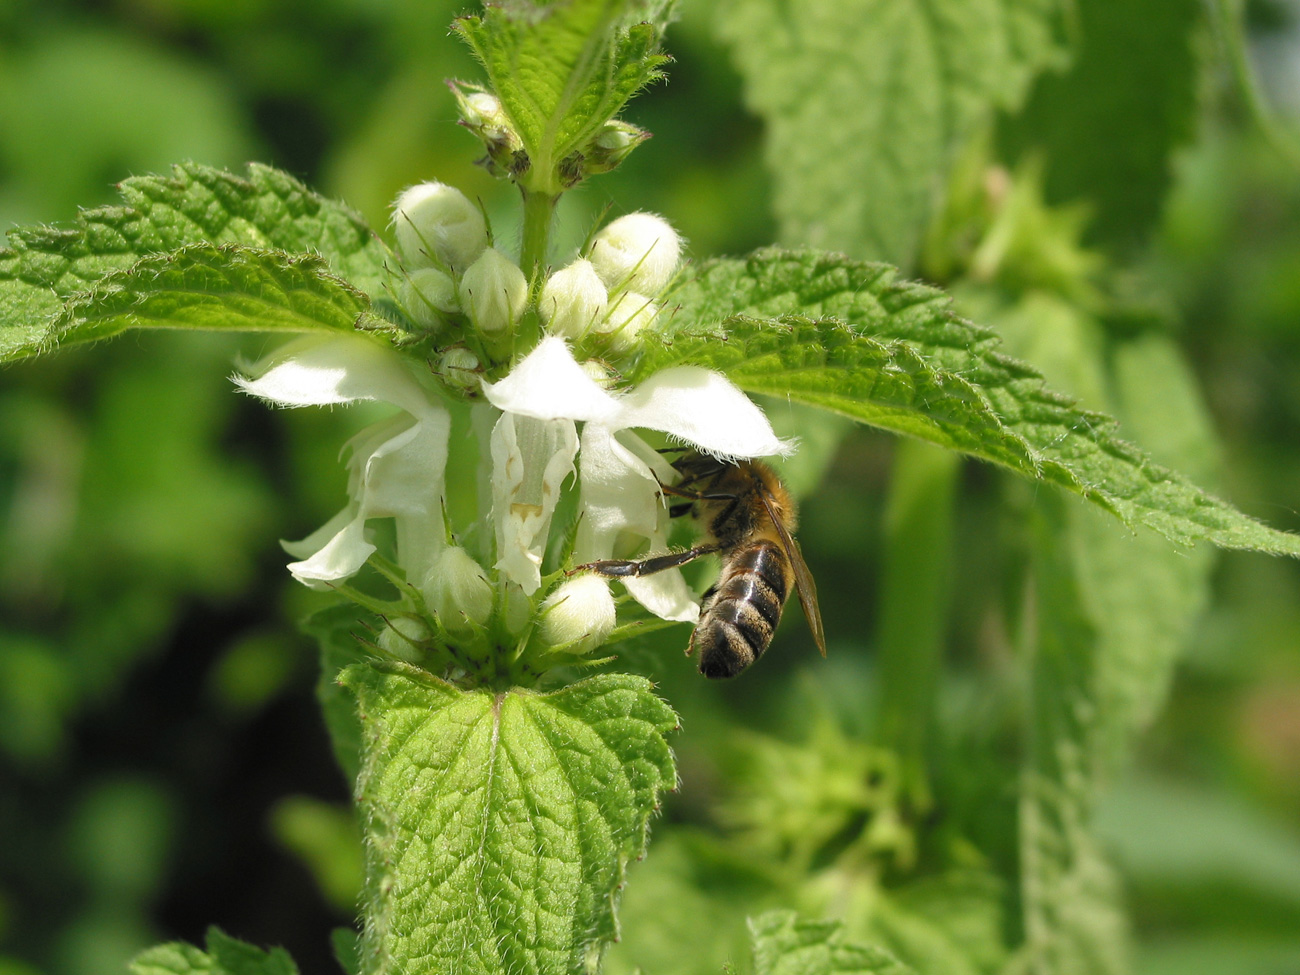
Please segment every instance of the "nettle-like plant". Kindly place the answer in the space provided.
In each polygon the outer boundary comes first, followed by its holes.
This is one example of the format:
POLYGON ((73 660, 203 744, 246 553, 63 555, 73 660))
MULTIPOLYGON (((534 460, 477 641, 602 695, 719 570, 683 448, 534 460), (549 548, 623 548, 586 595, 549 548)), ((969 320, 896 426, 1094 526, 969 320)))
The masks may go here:
MULTIPOLYGON (((576 184, 617 167, 649 134, 617 116, 637 90, 662 76, 666 1, 569 0, 547 6, 516 0, 455 23, 488 74, 487 85, 455 85, 462 123, 483 142, 489 171, 521 190, 520 227, 491 227, 482 209, 457 189, 434 181, 407 188, 393 205, 393 249, 351 210, 262 165, 241 176, 193 164, 121 183, 123 205, 82 212, 74 227, 15 230, 0 257, 0 352, 11 361, 141 328, 248 330, 297 336, 236 375, 242 391, 283 408, 383 402, 393 410, 346 443, 347 505, 314 535, 285 545, 300 583, 337 594, 339 604, 307 622, 323 649, 325 715, 342 765, 354 778, 367 860, 360 935, 339 934, 338 957, 351 973, 594 973, 619 932, 616 912, 629 864, 645 855, 650 819, 678 777, 667 738, 678 719, 646 678, 621 672, 610 648, 633 636, 698 620, 701 602, 672 559, 645 564, 696 539, 680 508, 754 499, 703 493, 680 475, 683 455, 730 465, 794 452, 746 393, 777 397, 944 448, 902 447, 887 550, 892 561, 881 641, 881 751, 867 751, 830 733, 819 762, 762 749, 736 818, 751 825, 770 812, 754 855, 777 845, 804 876, 790 905, 841 920, 809 920, 781 909, 751 919, 755 973, 1119 972, 1123 921, 1088 823, 1097 784, 1158 699, 1187 606, 1177 581, 1202 563, 1172 548, 1197 543, 1297 556, 1300 540, 1257 523, 1117 437, 1113 420, 1047 388, 1040 372, 1002 352, 998 334, 958 316, 943 291, 902 279, 894 268, 817 250, 764 249, 744 258, 683 262, 682 241, 663 217, 634 212, 599 227, 573 256, 550 246, 557 199, 576 184), (924 835, 935 798, 924 765, 938 650, 925 563, 941 547, 958 454, 1082 496, 1103 518, 1044 490, 1023 506, 1033 554, 1027 616, 1017 876, 998 875, 995 861, 924 835), (885 877, 931 894, 890 902, 880 887, 885 877), (1107 517, 1169 539, 1110 532, 1107 517)), ((926 270, 957 283, 970 307, 991 306, 977 283, 1010 266, 1080 290, 1073 305, 1041 295, 997 312, 1017 350, 1035 356, 1086 400, 1103 402, 1105 385, 1069 338, 1086 334, 1088 254, 1067 242, 1076 224, 1043 209, 1032 170, 994 194, 958 169, 947 217, 924 243, 926 270), (1051 319, 1051 336, 1015 323, 1051 319)), ((778 204, 792 227, 814 209, 824 238, 849 219, 887 253, 903 249, 917 203, 900 180, 892 199, 821 206, 784 186, 778 204)), ((139 975, 293 973, 284 951, 262 952, 213 930, 205 949, 175 943, 147 951, 132 966, 139 975)), ((1159 399, 1161 349, 1133 345, 1116 366, 1136 378, 1122 406, 1141 428, 1141 390, 1159 399)), ((852 153, 809 139, 796 105, 773 132, 775 150, 852 164, 852 153)), ((966 78, 995 104, 1013 105, 1041 57, 1006 85, 966 78)), ((776 68, 752 85, 758 104, 790 98, 776 68)), ((1037 12, 1019 3, 1020 51, 1032 51, 1037 12)), ((788 521, 763 490, 769 521, 788 521)))

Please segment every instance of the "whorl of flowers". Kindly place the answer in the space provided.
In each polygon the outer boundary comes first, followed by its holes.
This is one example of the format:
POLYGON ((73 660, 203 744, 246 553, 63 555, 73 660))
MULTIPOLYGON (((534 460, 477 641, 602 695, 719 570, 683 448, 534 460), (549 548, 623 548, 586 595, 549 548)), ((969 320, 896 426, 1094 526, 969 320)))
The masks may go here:
MULTIPOLYGON (((670 520, 660 486, 675 474, 656 444, 682 445, 732 459, 788 453, 759 408, 719 373, 691 366, 669 368, 630 388, 617 382, 611 368, 636 356, 643 336, 659 327, 665 295, 682 263, 682 240, 665 219, 649 213, 628 213, 599 230, 583 253, 534 284, 493 238, 482 210, 455 188, 432 181, 409 188, 396 199, 393 217, 398 261, 391 294, 406 329, 427 342, 428 355, 412 356, 365 334, 297 339, 248 368, 234 380, 244 391, 283 407, 343 405, 375 400, 393 407, 391 415, 361 430, 342 448, 349 475, 347 505, 305 540, 284 543, 293 577, 313 588, 335 589, 382 613, 388 625, 375 642, 380 651, 444 672, 525 680, 552 665, 597 650, 617 628, 616 599, 606 579, 570 569, 592 561, 660 553, 668 550, 670 520), (397 586, 399 598, 382 604, 352 582, 367 565, 397 586), (448 499, 448 465, 477 472, 477 491, 448 499)), ((694 621, 699 601, 677 569, 618 581, 639 605, 663 620, 694 621)), ((482 125, 491 125, 491 105, 482 105, 482 125)))

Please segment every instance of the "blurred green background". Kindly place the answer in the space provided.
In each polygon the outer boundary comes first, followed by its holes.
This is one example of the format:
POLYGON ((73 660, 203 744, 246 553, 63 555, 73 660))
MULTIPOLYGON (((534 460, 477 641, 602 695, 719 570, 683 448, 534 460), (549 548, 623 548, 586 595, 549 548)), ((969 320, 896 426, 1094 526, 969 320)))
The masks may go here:
MULTIPOLYGON (((304 972, 330 972, 329 930, 353 922, 359 855, 346 798, 314 700, 315 648, 293 623, 320 604, 288 578, 275 539, 304 536, 342 504, 344 480, 336 448, 364 419, 345 413, 274 412, 230 393, 232 362, 262 349, 261 339, 134 334, 112 343, 6 368, 0 382, 0 837, 0 975, 101 975, 159 938, 199 941, 210 922, 250 942, 286 945, 304 972)), ((477 144, 458 126, 444 78, 481 76, 446 26, 463 5, 416 0, 0 0, 0 226, 71 219, 77 207, 113 202, 112 182, 188 159, 234 168, 253 158, 284 168, 385 226, 387 204, 405 184, 434 176, 481 197, 507 229, 512 195, 472 164, 477 144)), ((1196 625, 1166 708, 1100 812, 1103 835, 1123 871, 1139 939, 1141 973, 1300 973, 1300 566, 1232 553, 1218 557, 1209 606, 1196 625)), ((649 860, 633 871, 616 971, 672 954, 663 945, 741 923, 728 906, 776 885, 727 847, 764 802, 751 783, 777 780, 796 790, 866 774, 880 757, 858 742, 880 691, 873 666, 883 521, 895 440, 869 431, 814 425, 782 403, 771 405, 774 421, 806 437, 805 464, 791 474, 806 499, 801 539, 819 581, 832 654, 822 663, 799 627, 790 624, 762 664, 733 685, 706 684, 679 655, 685 632, 627 654, 682 714, 682 791, 668 798, 649 860)), ((1220 446, 1218 489, 1247 511, 1281 528, 1300 530, 1300 171, 1254 130, 1207 40, 1199 125, 1175 160, 1173 184, 1153 241, 1127 253, 1127 267, 1159 295, 1161 313, 1198 376, 1220 446)), ((777 238, 759 121, 742 107, 742 83, 716 33, 711 3, 686 1, 683 20, 669 31, 670 78, 634 101, 627 117, 655 134, 623 168, 566 197, 562 214, 570 241, 579 240, 604 209, 661 211, 687 236, 694 257, 745 252, 777 238)), ((1008 639, 995 606, 1015 554, 997 544, 1003 487, 994 471, 968 464, 959 477, 952 610, 941 626, 951 665, 941 707, 978 712, 982 670, 1005 670, 1008 639)), ((1279 2, 1251 6, 1252 39, 1279 110, 1300 113, 1300 7, 1279 2)), ((798 864, 804 823, 775 859, 798 864)))

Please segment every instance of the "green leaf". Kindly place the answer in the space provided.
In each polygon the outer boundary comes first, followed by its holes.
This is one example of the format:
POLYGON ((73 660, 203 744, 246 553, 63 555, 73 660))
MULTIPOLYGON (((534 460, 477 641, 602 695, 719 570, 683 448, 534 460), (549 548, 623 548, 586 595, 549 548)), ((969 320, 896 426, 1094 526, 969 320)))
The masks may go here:
POLYGON ((747 104, 768 123, 767 159, 776 178, 775 206, 784 242, 844 250, 858 256, 910 264, 956 148, 995 109, 1015 109, 1037 72, 1062 60, 1062 2, 1052 0, 807 0, 795 6, 776 0, 733 0, 719 7, 718 22, 745 80, 747 104))
POLYGON ((360 639, 372 635, 379 623, 368 624, 356 606, 350 603, 339 603, 314 613, 300 624, 301 629, 318 641, 320 656, 320 670, 317 682, 316 693, 336 759, 348 783, 355 783, 360 772, 362 731, 355 694, 340 682, 340 674, 347 667, 364 659, 360 639))
POLYGON ((675 295, 678 312, 663 334, 647 340, 644 355, 628 378, 634 381, 670 364, 691 363, 723 371, 742 389, 815 405, 898 433, 907 434, 1002 465, 1027 477, 1059 485, 1118 515, 1128 525, 1144 525, 1183 545, 1206 539, 1224 547, 1300 556, 1300 538, 1270 529, 1210 495, 1116 436, 1114 421, 1046 388, 1038 371, 999 352, 996 332, 958 318, 942 291, 919 284, 899 281, 894 268, 813 252, 760 251, 745 260, 726 259, 704 263, 675 295))
POLYGON ((230 243, 250 248, 318 255, 332 272, 367 294, 377 294, 387 250, 360 217, 342 205, 320 197, 283 172, 254 163, 245 177, 189 163, 176 167, 171 176, 132 177, 118 185, 126 205, 84 210, 71 228, 39 227, 10 230, 8 248, 0 248, 0 359, 16 358, 46 349, 69 297, 88 290, 110 273, 126 271, 144 257, 165 255, 188 245, 230 243))
POLYGON ((923 877, 880 897, 879 906, 868 926, 868 937, 921 971, 957 975, 985 975, 1006 970, 1007 886, 989 870, 965 868, 923 877))
MULTIPOLYGON (((1053 498, 1036 500, 1032 517, 1033 590, 1028 633, 1032 651, 1027 755, 1020 812, 1022 902, 1029 969, 1037 974, 1126 972, 1125 924, 1117 881, 1093 831, 1093 806, 1115 770, 1126 762, 1136 733, 1152 718, 1206 596, 1211 553, 1203 546, 1191 552, 1179 552, 1150 535, 1130 536, 1099 512, 1053 498)), ((1030 293, 997 317, 1011 347, 1041 363, 1054 382, 1096 404, 1113 408, 1160 458, 1206 475, 1212 438, 1189 371, 1168 339, 1158 335, 1112 341, 1094 318, 1052 294, 1030 293)))
POLYGON ((816 922, 800 920, 793 911, 773 911, 750 920, 750 927, 753 943, 753 967, 755 975, 909 975, 914 971, 881 949, 844 942, 840 922, 816 922))
POLYGON ((1039 152, 1045 161, 1045 187, 1048 203, 1088 201, 1093 217, 1090 237, 1115 245, 1139 244, 1156 223, 1165 191, 1170 186, 1172 153, 1194 137, 1201 80, 1197 46, 1206 10, 1200 0, 1081 0, 1076 4, 1079 42, 1076 60, 1067 73, 1041 77, 1022 113, 1006 126, 1007 141, 1014 152, 1039 152))
MULTIPOLYGON (((1099 761, 1109 770, 1123 763, 1136 733, 1150 722, 1163 700, 1177 655, 1184 649, 1198 615, 1207 603, 1212 551, 1202 545, 1191 551, 1174 549, 1149 534, 1133 535, 1096 511, 1073 506, 1062 513, 1072 575, 1079 590, 1080 610, 1093 630, 1098 734, 1099 761)), ((1040 365, 1055 384, 1115 413, 1138 441, 1161 461, 1211 480, 1216 465, 1212 427, 1198 393, 1194 376, 1169 338, 1155 334, 1108 342, 1100 323, 1068 302, 1044 293, 1031 293, 997 318, 1010 349, 1040 365)))
POLYGON ((1067 509, 1060 497, 1041 499, 1034 507, 1034 604, 1038 625, 1033 635, 1027 722, 1027 748, 1019 811, 1020 876, 1026 970, 1037 975, 1122 975, 1128 971, 1128 934, 1118 879, 1093 834, 1093 805, 1104 776, 1104 705, 1098 698, 1100 660, 1097 631, 1087 613, 1073 572, 1067 509))
POLYGON ((297 975, 298 969, 288 954, 281 947, 265 951, 226 935, 216 928, 208 928, 206 940, 207 952, 188 944, 178 942, 161 945, 148 949, 135 958, 129 965, 133 975, 297 975))
POLYGON ((904 440, 895 451, 883 532, 879 613, 875 641, 879 673, 879 689, 874 740, 899 755, 904 791, 914 808, 929 809, 930 797, 926 759, 932 745, 952 589, 954 498, 960 467, 958 456, 921 442, 904 440))
POLYGON ((487 5, 483 14, 461 18, 454 26, 486 69, 492 85, 526 150, 531 168, 523 179, 530 189, 554 195, 566 186, 561 174, 575 170, 568 157, 582 149, 640 88, 662 76, 660 68, 668 59, 657 52, 660 25, 635 22, 645 17, 662 22, 669 3, 628 0, 560 0, 540 5, 534 0, 504 0, 487 5))
POLYGON ((648 821, 660 791, 675 784, 674 762, 663 736, 676 726, 676 718, 643 678, 604 674, 545 695, 521 689, 463 691, 412 667, 356 665, 344 672, 343 680, 358 696, 364 731, 363 769, 357 787, 368 842, 367 921, 362 953, 365 972, 433 971, 566 973, 590 969, 617 932, 614 908, 628 862, 644 853, 648 821))
POLYGON ((232 245, 195 244, 171 253, 144 258, 127 270, 108 274, 87 291, 72 296, 53 320, 42 344, 50 348, 105 339, 130 328, 194 328, 212 330, 288 331, 354 331, 370 306, 366 296, 331 273, 322 257, 232 245))

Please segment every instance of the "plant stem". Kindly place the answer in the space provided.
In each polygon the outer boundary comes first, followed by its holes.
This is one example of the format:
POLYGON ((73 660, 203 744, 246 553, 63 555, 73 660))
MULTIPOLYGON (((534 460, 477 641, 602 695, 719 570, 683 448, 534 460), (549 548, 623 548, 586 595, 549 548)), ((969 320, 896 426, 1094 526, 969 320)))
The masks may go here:
MULTIPOLYGON (((520 185, 524 203, 524 214, 520 266, 528 280, 534 298, 538 294, 547 258, 551 224, 559 194, 551 194, 529 189, 520 185)), ((541 324, 535 312, 529 312, 517 325, 513 341, 516 355, 533 347, 540 338, 541 324)))
POLYGON ((957 454, 917 441, 901 440, 895 455, 893 481, 887 510, 881 607, 877 635, 881 695, 876 728, 877 742, 897 752, 902 768, 904 789, 910 806, 921 812, 929 811, 931 800, 926 774, 928 749, 931 745, 948 607, 951 599, 952 547, 954 528, 953 501, 959 466, 957 454))
POLYGON ((524 204, 523 234, 520 261, 520 266, 532 284, 546 263, 551 222, 559 196, 521 188, 524 204))

